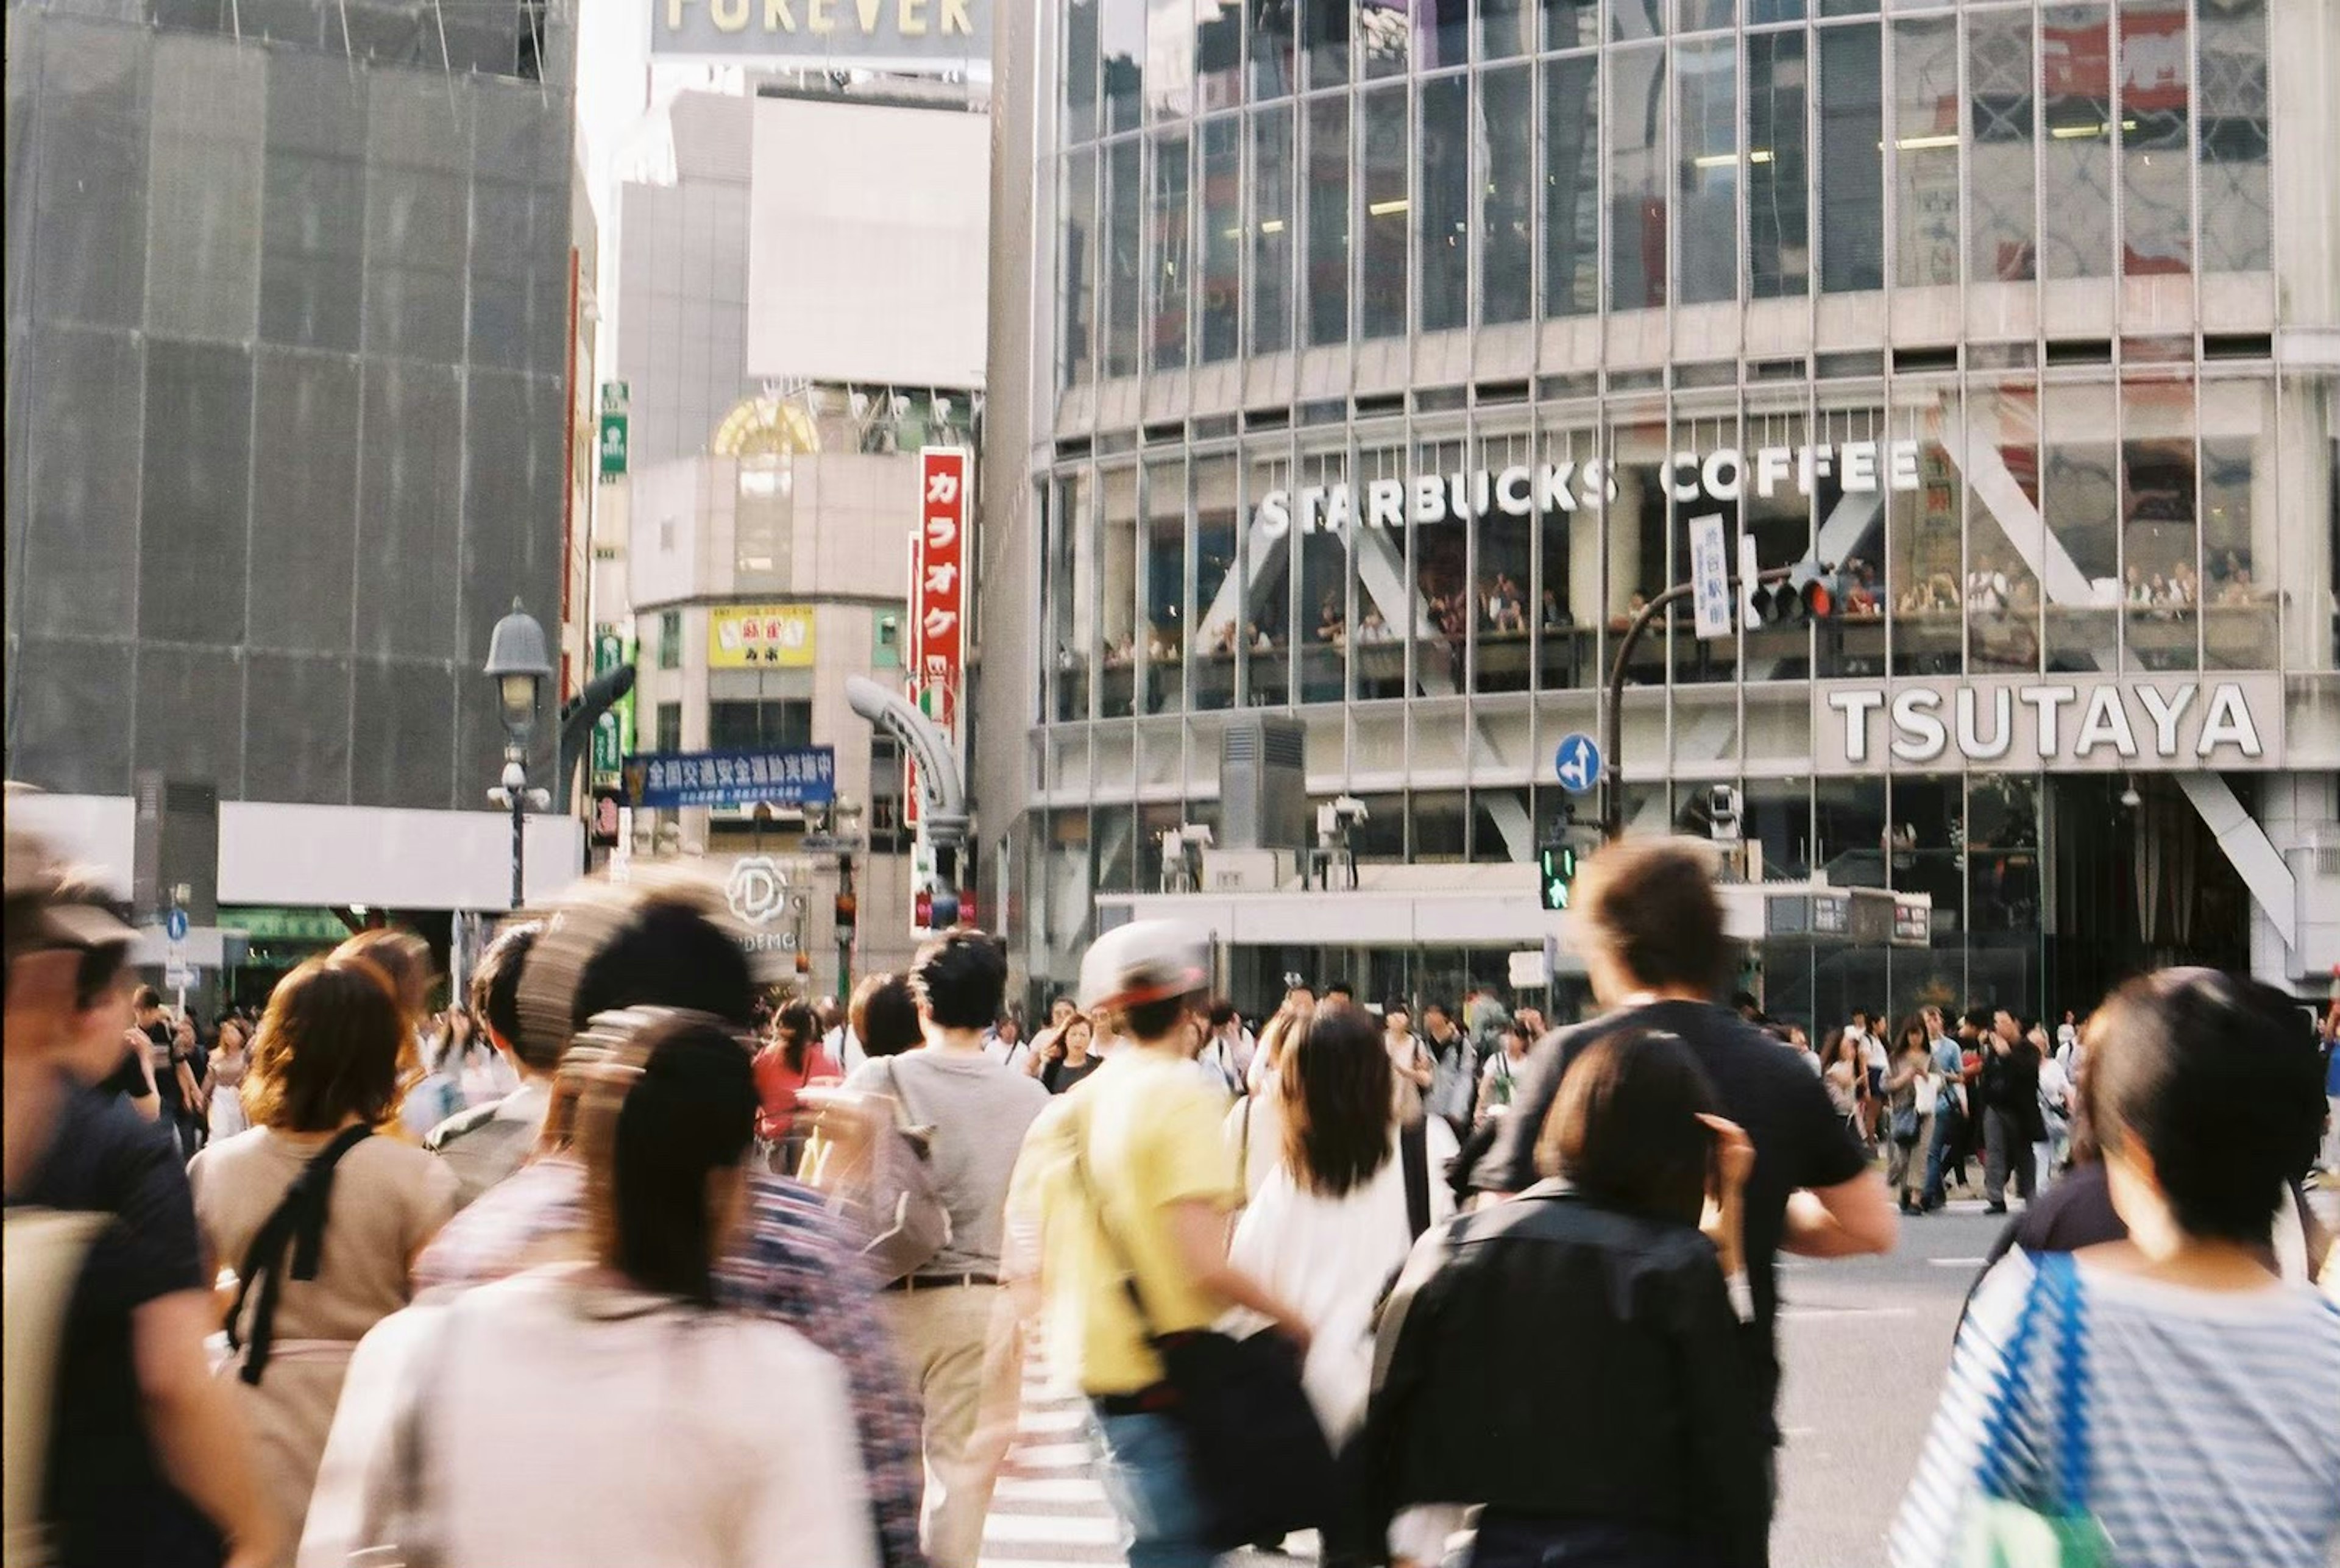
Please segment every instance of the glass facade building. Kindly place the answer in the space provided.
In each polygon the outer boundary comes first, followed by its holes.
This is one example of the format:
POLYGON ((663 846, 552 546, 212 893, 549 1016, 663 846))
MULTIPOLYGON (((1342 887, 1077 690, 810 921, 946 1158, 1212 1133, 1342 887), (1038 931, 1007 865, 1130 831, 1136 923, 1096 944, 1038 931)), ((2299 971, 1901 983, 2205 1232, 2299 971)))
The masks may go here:
MULTIPOLYGON (((1931 893, 1933 947, 1845 982, 1873 1004, 1939 992, 2045 1002, 2157 953, 2252 964, 2252 878, 2205 839, 2172 892, 2130 844, 2202 829, 2217 789, 2261 821, 2327 822, 2340 746, 2335 498, 2340 390, 2335 15, 2308 0, 1055 0, 1031 25, 1035 78, 999 85, 1029 126, 1035 202, 1027 420, 1007 422, 991 453, 1029 477, 1013 506, 1034 630, 1018 670, 986 670, 985 719, 1030 725, 984 780, 1030 800, 1014 872, 1029 891, 1018 950, 1036 973, 1068 974, 1101 896, 1156 891, 1159 829, 1214 818, 1223 716, 1247 706, 1293 710, 1306 722, 1310 793, 1366 800, 1360 857, 1465 867, 1529 861, 1560 806, 1553 747, 1588 731, 1630 616, 1691 572, 1691 520, 1715 516, 1765 567, 1835 567, 1844 587, 1836 620, 1695 638, 1687 604, 1630 659, 1621 759, 1631 825, 1694 827, 1709 784, 1739 786, 1769 875, 1931 893), (1930 682, 1952 712, 1959 690, 2215 690, 2233 676, 2276 740, 2216 765, 2152 746, 1991 766, 1991 740, 1853 758, 1829 738, 1828 692, 1930 682), (2127 766, 2153 777, 2126 836, 2107 836, 2127 766), (2118 937, 2091 929, 2101 904, 2121 906, 2118 937)), ((1774 984, 1832 1007, 1821 968, 1783 948, 1765 956, 1774 984)), ((994 372, 994 422, 1016 376, 994 372)))
POLYGON ((518 596, 550 628, 563 613, 563 500, 577 474, 569 456, 573 135, 569 7, 530 0, 446 9, 398 3, 30 0, 7 6, 6 744, 9 776, 64 795, 126 799, 142 768, 214 783, 223 801, 483 811, 503 745, 492 684, 480 675, 491 627, 518 596))

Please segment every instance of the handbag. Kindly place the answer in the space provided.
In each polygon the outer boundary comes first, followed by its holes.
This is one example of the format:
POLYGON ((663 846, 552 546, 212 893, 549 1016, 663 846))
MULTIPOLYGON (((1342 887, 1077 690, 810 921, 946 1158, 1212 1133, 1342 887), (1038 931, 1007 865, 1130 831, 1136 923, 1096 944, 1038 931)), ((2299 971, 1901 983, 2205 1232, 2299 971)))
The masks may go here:
POLYGON ((1336 1517, 1342 1506, 1339 1480, 1330 1445, 1301 1384, 1301 1354, 1282 1335, 1267 1329, 1239 1339, 1207 1328, 1161 1335, 1152 1326, 1130 1255, 1107 1218, 1087 1165, 1088 1120, 1075 1128, 1073 1169, 1115 1260, 1143 1332, 1160 1359, 1169 1396, 1165 1413, 1176 1422, 1186 1440, 1186 1464, 1204 1522, 1200 1533, 1207 1545, 1222 1551, 1322 1525, 1336 1517))
POLYGON ((1977 1474, 1978 1491, 1967 1511, 1953 1547, 1952 1568, 2112 1568, 2115 1560, 2109 1541, 2087 1505, 2089 1470, 2087 1355, 2076 1266, 2068 1254, 2034 1254, 2035 1275, 1988 1412, 1977 1474), (2008 1472, 2011 1435, 2039 1319, 2052 1315, 2056 1332, 2053 1447, 2047 1456, 2048 1494, 2044 1505, 2020 1495, 2008 1472))
POLYGON ((802 1179, 828 1196, 832 1209, 853 1222, 868 1239, 860 1250, 886 1283, 906 1278, 930 1262, 953 1238, 952 1220, 939 1192, 932 1163, 933 1126, 915 1123, 892 1059, 880 1058, 887 1086, 885 1118, 865 1128, 858 1158, 840 1161, 836 1140, 824 1135, 806 1154, 802 1179))
POLYGON ((1920 1121, 1919 1112, 1914 1103, 1893 1110, 1890 1123, 1890 1134, 1895 1143, 1905 1147, 1914 1146, 1919 1139, 1920 1121))

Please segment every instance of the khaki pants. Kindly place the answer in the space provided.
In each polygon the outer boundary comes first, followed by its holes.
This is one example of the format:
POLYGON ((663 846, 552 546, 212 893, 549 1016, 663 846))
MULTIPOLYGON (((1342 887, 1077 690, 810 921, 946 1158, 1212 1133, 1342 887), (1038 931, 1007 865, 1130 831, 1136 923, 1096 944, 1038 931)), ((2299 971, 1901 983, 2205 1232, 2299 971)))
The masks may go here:
POLYGON ((1021 1347, 1008 1295, 999 1286, 940 1285, 885 1293, 906 1368, 922 1398, 925 1486, 920 1535, 934 1568, 976 1568, 993 1490, 1016 1426, 1021 1394, 1021 1347))

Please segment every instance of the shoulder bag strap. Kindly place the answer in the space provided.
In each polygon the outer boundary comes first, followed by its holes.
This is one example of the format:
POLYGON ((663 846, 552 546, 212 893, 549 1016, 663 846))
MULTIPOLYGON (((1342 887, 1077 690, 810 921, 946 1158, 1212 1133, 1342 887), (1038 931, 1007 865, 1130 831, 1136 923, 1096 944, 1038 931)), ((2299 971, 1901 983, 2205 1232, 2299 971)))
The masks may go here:
POLYGON ((890 1092, 890 1096, 897 1107, 897 1126, 916 1127, 923 1125, 907 1103, 907 1091, 898 1075, 896 1059, 892 1057, 879 1058, 890 1092))
POLYGON ((1426 1136, 1426 1120, 1411 1120, 1402 1125, 1399 1136, 1399 1150, 1403 1169, 1409 1227, 1412 1238, 1418 1241, 1430 1226, 1430 1200, 1426 1136))
POLYGON ((245 1351, 239 1375, 248 1385, 259 1384, 272 1352, 275 1317, 289 1262, 290 1278, 312 1282, 319 1274, 335 1166, 347 1153, 372 1135, 372 1128, 362 1124, 344 1129, 307 1162, 292 1180, 280 1204, 258 1230, 243 1259, 236 1295, 223 1325, 230 1348, 245 1351), (240 1338, 239 1322, 256 1285, 259 1292, 247 1349, 240 1338))
POLYGON ((1091 1132, 1091 1107, 1084 1106, 1083 1114, 1073 1120, 1070 1127, 1075 1176, 1090 1206, 1096 1226, 1122 1273, 1125 1288, 1139 1321, 1141 1331, 1150 1341, 1156 1335, 1137 1283, 1135 1263, 1119 1236, 1107 1218, 1101 1194, 1092 1179, 1086 1152, 1091 1132))
POLYGON ((2024 1396, 2024 1385, 2036 1325, 2046 1288, 2046 1255, 2027 1255, 2034 1269, 2014 1332, 2009 1340, 1994 1395, 1987 1410, 1983 1440, 1977 1465, 1977 1483, 1984 1496, 2004 1497, 2007 1485, 2007 1450, 2017 1408, 2024 1396))

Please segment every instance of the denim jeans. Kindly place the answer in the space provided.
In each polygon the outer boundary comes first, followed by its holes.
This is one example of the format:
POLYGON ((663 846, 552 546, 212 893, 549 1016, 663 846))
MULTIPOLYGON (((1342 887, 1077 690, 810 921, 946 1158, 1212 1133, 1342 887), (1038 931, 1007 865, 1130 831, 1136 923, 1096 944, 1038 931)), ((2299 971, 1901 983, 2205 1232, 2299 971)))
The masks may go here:
POLYGON ((1130 1534, 1126 1553, 1128 1568, 1212 1568, 1219 1556, 1200 1539, 1205 1519, 1189 1467, 1185 1434, 1171 1417, 1156 1414, 1107 1414, 1093 1406, 1094 1434, 1100 1458, 1102 1484, 1130 1534))
POLYGON ((1945 1201, 1944 1186, 1948 1151, 1963 1133, 1965 1117, 1953 1105, 1946 1102, 1938 1107, 1926 1158, 1922 1204, 1930 1208, 1945 1201))

